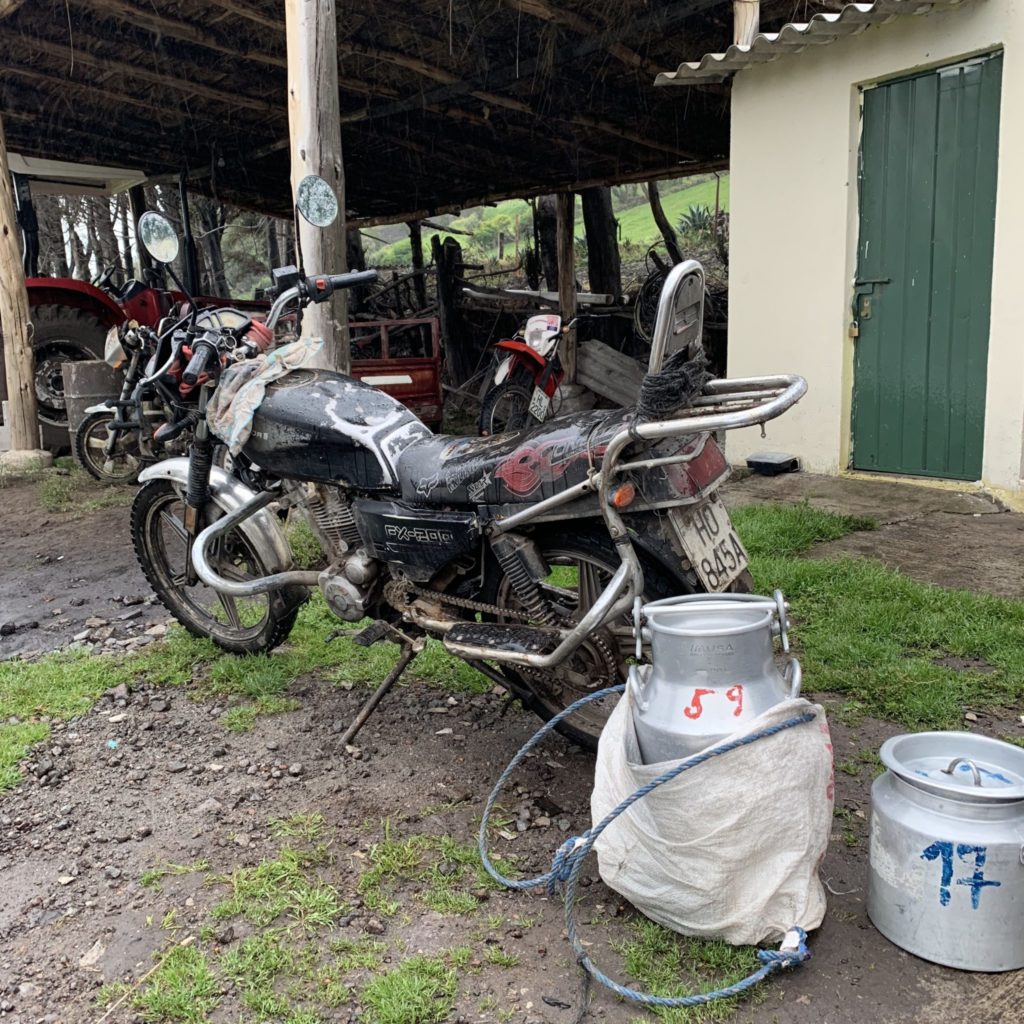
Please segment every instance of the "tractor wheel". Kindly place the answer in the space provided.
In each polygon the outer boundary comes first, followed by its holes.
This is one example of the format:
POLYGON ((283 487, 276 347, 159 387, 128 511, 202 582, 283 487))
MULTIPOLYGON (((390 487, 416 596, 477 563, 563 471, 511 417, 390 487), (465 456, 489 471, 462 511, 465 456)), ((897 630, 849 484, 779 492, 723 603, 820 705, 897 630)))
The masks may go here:
POLYGON ((70 446, 61 366, 62 362, 103 358, 106 330, 91 312, 60 305, 39 305, 31 308, 30 313, 33 330, 32 340, 35 364, 34 381, 44 447, 56 453, 66 452, 70 446))

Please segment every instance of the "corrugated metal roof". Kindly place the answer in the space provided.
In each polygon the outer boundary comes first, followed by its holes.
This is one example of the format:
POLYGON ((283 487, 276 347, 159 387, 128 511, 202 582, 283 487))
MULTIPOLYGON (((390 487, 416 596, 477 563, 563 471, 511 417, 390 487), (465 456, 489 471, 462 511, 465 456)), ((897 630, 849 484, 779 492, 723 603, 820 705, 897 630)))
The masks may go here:
POLYGON ((927 13, 937 8, 941 9, 956 6, 964 0, 875 0, 875 3, 851 3, 836 13, 818 13, 805 23, 788 23, 777 32, 759 33, 748 46, 732 45, 723 53, 708 53, 698 62, 683 62, 675 72, 663 72, 656 77, 655 84, 661 86, 725 81, 735 72, 775 60, 782 56, 798 52, 809 46, 829 44, 844 36, 858 34, 870 25, 884 23, 898 15, 927 13))

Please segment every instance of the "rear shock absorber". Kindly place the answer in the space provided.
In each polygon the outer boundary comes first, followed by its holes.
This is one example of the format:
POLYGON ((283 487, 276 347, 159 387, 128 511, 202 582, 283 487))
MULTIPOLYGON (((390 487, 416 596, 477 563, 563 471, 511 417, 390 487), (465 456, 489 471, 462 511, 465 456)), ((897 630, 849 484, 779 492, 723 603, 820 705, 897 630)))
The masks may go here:
POLYGON ((540 582, 549 575, 550 570, 534 541, 522 534, 506 533, 491 538, 491 546, 517 597, 531 618, 544 625, 557 625, 558 618, 543 592, 540 582))

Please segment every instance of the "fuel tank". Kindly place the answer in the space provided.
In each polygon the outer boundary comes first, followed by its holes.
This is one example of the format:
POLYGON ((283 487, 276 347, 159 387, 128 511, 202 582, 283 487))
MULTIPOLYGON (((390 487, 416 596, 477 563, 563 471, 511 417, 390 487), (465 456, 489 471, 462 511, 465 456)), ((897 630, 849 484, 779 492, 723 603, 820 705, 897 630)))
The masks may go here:
POLYGON ((431 436, 429 429, 398 401, 374 387, 344 375, 324 370, 299 369, 267 386, 265 397, 254 416, 251 435, 243 450, 262 469, 279 477, 333 483, 363 490, 390 490, 398 484, 395 466, 398 454, 413 441, 431 436))

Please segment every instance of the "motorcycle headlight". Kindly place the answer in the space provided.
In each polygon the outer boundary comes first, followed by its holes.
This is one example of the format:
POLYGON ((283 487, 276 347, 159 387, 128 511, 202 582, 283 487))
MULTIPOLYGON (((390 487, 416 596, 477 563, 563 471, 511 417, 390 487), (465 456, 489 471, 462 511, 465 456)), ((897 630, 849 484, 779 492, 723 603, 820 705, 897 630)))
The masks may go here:
POLYGON ((108 332, 106 337, 104 353, 104 360, 115 369, 126 360, 126 354, 121 343, 118 326, 113 326, 108 332))

